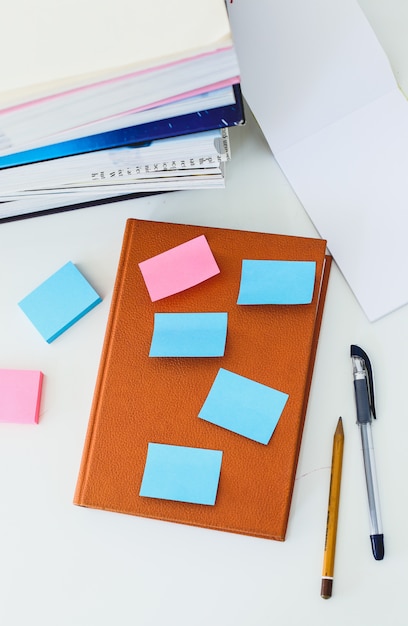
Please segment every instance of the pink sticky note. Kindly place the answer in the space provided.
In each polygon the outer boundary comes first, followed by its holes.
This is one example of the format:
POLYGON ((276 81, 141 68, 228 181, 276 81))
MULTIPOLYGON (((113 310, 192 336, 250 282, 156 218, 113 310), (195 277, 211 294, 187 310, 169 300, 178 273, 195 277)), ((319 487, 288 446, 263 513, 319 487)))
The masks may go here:
POLYGON ((38 423, 43 375, 40 371, 26 370, 22 370, 0 369, 0 423, 11 422, 25 424, 33 424, 38 423))
POLYGON ((139 266, 146 284, 150 297, 153 302, 190 288, 212 277, 220 272, 205 235, 201 235, 169 250, 140 263, 139 266))

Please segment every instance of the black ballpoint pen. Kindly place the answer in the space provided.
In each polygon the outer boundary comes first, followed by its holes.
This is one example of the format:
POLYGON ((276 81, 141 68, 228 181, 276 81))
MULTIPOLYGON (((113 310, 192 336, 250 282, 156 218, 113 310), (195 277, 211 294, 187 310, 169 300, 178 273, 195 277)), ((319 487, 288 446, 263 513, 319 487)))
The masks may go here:
POLYGON ((374 451, 371 428, 372 418, 376 418, 374 402, 374 388, 371 364, 367 354, 359 347, 351 344, 351 351, 357 415, 357 422, 360 430, 366 482, 369 508, 371 531, 370 535, 373 554, 376 560, 384 559, 384 539, 382 528, 374 451))

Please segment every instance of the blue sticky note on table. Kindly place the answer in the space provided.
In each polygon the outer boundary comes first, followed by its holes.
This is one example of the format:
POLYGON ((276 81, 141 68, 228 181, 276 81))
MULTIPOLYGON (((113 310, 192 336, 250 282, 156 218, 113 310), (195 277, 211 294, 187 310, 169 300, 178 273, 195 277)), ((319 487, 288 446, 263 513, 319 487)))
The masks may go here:
POLYGON ((149 356, 156 357, 215 357, 224 355, 227 331, 227 325, 228 317, 227 313, 155 313, 154 320, 154 328, 149 356))
POLYGON ((68 262, 18 303, 20 307, 46 341, 50 343, 102 301, 100 297, 81 273, 72 262, 68 262))
POLYGON ((211 505, 215 503, 220 475, 222 458, 222 451, 163 444, 149 443, 144 472, 140 490, 140 496, 200 504, 211 505))
POLYGON ((243 305, 274 304, 278 305, 293 304, 307 304, 312 301, 315 281, 316 265, 314 261, 245 260, 242 263, 240 287, 237 303, 243 305))
POLYGON ((289 396, 285 393, 242 376, 221 368, 218 373, 207 397, 199 413, 200 418, 263 444, 268 444, 278 422, 289 396))

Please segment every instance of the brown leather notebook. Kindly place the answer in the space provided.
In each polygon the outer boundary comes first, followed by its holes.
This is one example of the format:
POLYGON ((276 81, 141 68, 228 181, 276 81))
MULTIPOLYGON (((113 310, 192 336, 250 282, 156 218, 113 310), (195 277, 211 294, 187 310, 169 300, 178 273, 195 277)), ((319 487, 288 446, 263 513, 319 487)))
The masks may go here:
POLYGON ((326 254, 326 241, 318 239, 129 219, 126 227, 80 470, 74 500, 78 505, 278 540, 285 538, 299 452, 331 260, 326 254), (142 496, 139 492, 145 467, 148 444, 152 442, 223 451, 222 462, 215 504, 211 506, 142 496), (269 443, 265 445, 202 419, 198 416, 220 367, 283 392, 289 396, 269 443), (228 329, 224 356, 189 358, 179 357, 149 358, 155 312, 228 312, 228 329), (310 304, 260 305, 242 306, 237 304, 243 259, 316 261, 316 272, 313 299, 310 304), (151 300, 138 264, 201 235, 205 236, 220 270, 218 274, 190 288, 155 302, 151 300))

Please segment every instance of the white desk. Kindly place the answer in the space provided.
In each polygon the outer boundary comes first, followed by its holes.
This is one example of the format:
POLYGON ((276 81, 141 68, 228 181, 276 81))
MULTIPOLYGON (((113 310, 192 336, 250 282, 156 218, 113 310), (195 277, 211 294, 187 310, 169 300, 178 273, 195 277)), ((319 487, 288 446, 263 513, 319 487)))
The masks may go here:
MULTIPOLYGON (((297 626, 305 621, 321 626, 407 625, 406 570, 408 551, 406 480, 408 473, 408 417, 406 407, 408 348, 408 306, 373 324, 369 324, 335 265, 332 272, 299 463, 287 539, 282 543, 75 507, 72 502, 125 222, 130 217, 313 236, 317 233, 282 174, 250 114, 246 127, 232 132, 233 157, 226 190, 183 192, 0 225, 0 368, 41 369, 45 375, 40 423, 37 427, 0 425, 0 622, 6 626, 262 626, 297 626), (103 297, 104 302, 52 344, 46 344, 17 307, 17 302, 69 259, 77 265, 103 297), (375 563, 370 550, 367 504, 358 429, 356 425, 349 345, 358 342, 371 356, 376 378, 378 421, 373 425, 385 537, 385 561, 375 563), (333 598, 327 601, 320 599, 320 580, 325 530, 333 432, 339 415, 343 417, 346 438, 333 598)), ((402 88, 408 93, 408 5, 402 0, 360 0, 390 59, 402 88)))

